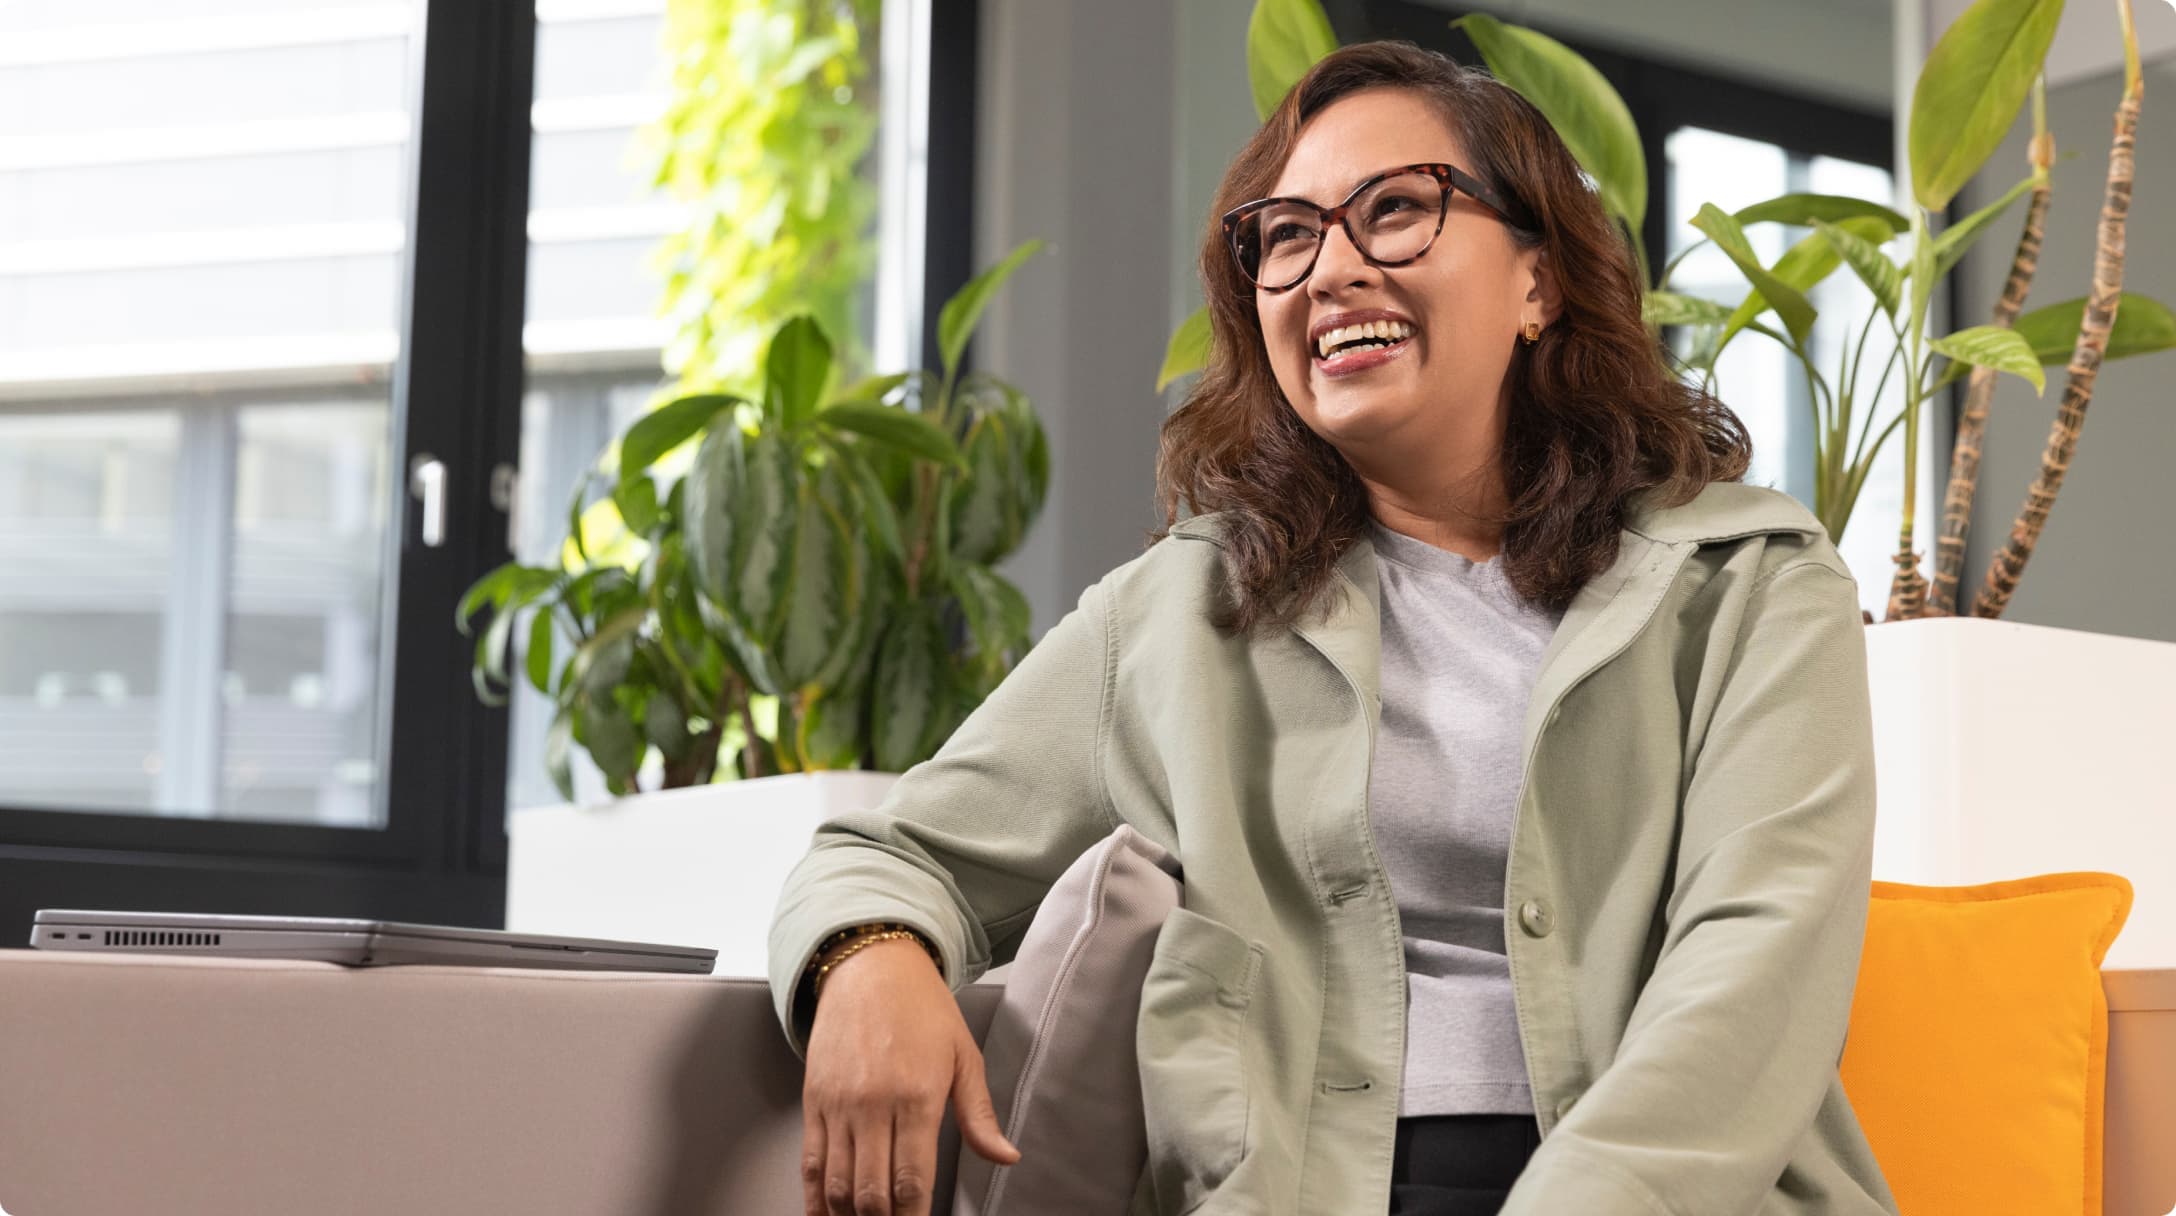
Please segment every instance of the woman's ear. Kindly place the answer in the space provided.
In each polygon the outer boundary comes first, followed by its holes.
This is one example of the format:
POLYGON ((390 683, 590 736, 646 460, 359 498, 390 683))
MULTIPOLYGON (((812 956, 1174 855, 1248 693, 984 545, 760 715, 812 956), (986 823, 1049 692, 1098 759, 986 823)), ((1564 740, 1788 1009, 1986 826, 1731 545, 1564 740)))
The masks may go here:
POLYGON ((1525 300, 1540 307, 1539 318, 1544 325, 1553 324, 1561 312, 1563 303, 1561 290, 1546 248, 1538 248, 1529 252, 1526 259, 1528 272, 1531 276, 1529 288, 1525 300))

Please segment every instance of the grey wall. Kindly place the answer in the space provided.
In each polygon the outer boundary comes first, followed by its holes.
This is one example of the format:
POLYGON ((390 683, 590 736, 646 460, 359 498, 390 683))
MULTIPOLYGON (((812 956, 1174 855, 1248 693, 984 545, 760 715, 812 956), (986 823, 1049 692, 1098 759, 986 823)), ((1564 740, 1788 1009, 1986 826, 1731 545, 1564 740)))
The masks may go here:
POLYGON ((977 259, 985 265, 1022 240, 1041 237, 1054 247, 1022 269, 989 316, 975 344, 978 365, 1012 379, 1032 396, 1049 430, 1054 465, 1051 491, 1043 515, 1006 571, 1031 599, 1038 633, 1072 607, 1082 589, 1142 550, 1146 530, 1159 521, 1151 504, 1156 434, 1165 410, 1153 386, 1171 324, 1170 273, 1176 8, 1164 0, 990 0, 982 6, 977 147, 977 259))
MULTIPOLYGON (((2176 642, 2176 477, 2169 466, 2176 457, 2176 352, 2104 364, 2069 473, 2005 619, 2176 642)), ((2123 87, 2119 69, 2050 89, 2048 115, 2059 156, 2077 155, 2056 167, 2045 244, 2027 309, 2082 296, 2089 286, 2114 108, 2123 87)), ((1964 592, 1976 591, 1990 555, 2006 537, 2037 467, 2065 382, 2060 369, 2051 369, 2044 399, 2013 377, 2003 377, 1990 413, 1967 553, 1964 592)), ((2176 238, 2159 219, 2176 207, 2176 60, 2147 67, 2126 257, 2125 287, 2176 304, 2176 238)), ((2008 269, 2024 208, 2021 203, 1961 265, 1963 321, 1984 324, 2008 269)), ((2024 174, 2028 114, 1967 192, 1962 213, 1992 200, 2024 174)), ((2141 26, 2149 8, 2170 16, 2165 5, 2140 4, 2141 26)))

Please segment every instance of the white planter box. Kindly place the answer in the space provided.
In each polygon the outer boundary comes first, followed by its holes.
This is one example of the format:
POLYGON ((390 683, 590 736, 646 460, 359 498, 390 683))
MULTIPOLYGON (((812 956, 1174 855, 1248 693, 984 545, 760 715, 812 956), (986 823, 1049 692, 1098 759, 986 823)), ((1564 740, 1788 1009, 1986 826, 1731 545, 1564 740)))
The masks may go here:
POLYGON ((1936 885, 1981 883, 2059 871, 2101 870, 2126 876, 2135 888, 2134 910, 2106 960, 2107 968, 2176 968, 2176 644, 1972 618, 1946 618, 1876 625, 1866 629, 1876 738, 1878 801, 1874 872, 1876 879, 1936 885))
POLYGON ((518 931, 626 939, 717 948, 716 974, 759 977, 766 974, 766 934, 786 875, 805 853, 814 828, 835 814, 876 805, 898 778, 892 773, 828 772, 790 775, 644 794, 596 806, 565 805, 514 811, 509 820, 507 928, 518 931))

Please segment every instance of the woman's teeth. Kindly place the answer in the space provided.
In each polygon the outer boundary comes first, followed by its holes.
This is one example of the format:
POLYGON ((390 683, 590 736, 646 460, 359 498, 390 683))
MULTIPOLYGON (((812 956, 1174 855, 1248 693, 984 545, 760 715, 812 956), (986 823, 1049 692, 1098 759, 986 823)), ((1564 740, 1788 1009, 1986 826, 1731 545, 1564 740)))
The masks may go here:
POLYGON ((1399 321, 1377 321, 1325 331, 1315 342, 1317 357, 1327 360, 1342 344, 1359 343, 1351 348, 1355 350, 1380 349, 1411 337, 1413 326, 1399 321))

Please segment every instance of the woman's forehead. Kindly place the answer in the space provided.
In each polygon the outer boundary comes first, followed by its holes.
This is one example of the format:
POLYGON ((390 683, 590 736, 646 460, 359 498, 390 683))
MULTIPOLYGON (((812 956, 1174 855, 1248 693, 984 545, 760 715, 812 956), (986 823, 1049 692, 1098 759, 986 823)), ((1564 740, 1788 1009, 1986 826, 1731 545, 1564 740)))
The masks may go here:
POLYGON ((1446 163, 1469 167, 1456 135, 1437 107, 1411 90, 1374 89, 1341 98, 1308 120, 1271 191, 1271 196, 1304 198, 1326 207, 1335 204, 1365 180, 1388 169, 1416 163, 1446 163))

